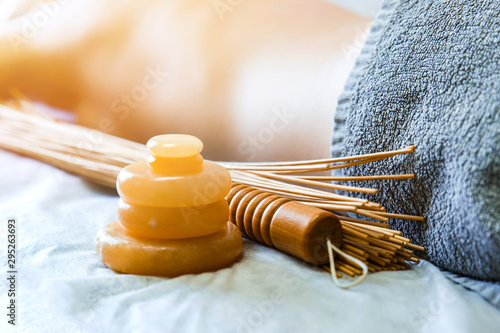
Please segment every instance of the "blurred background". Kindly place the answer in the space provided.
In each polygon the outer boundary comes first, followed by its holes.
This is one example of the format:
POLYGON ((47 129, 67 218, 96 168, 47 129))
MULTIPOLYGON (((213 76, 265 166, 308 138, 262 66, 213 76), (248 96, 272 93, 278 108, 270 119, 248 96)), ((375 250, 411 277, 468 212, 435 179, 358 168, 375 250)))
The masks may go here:
POLYGON ((364 42, 372 20, 382 1, 355 1, 339 0, 327 2, 318 0, 192 1, 124 1, 118 2, 86 1, 30 0, 15 2, 0 0, 0 96, 5 100, 24 96, 53 115, 111 134, 144 143, 152 136, 167 133, 181 133, 195 135, 205 143, 204 155, 207 159, 242 161, 290 160, 328 157, 335 106, 348 74, 364 42))

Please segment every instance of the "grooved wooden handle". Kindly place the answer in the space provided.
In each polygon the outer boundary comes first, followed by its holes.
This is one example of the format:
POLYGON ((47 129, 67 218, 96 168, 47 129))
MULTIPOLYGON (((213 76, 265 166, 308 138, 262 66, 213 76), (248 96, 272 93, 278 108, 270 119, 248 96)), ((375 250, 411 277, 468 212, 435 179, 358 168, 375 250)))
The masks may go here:
POLYGON ((241 184, 234 184, 226 199, 229 204, 230 215, 229 220, 237 226, 242 234, 248 238, 277 249, 313 264, 318 265, 326 264, 329 260, 326 245, 326 238, 329 237, 333 244, 340 248, 343 237, 342 226, 335 215, 322 209, 307 205, 241 184))

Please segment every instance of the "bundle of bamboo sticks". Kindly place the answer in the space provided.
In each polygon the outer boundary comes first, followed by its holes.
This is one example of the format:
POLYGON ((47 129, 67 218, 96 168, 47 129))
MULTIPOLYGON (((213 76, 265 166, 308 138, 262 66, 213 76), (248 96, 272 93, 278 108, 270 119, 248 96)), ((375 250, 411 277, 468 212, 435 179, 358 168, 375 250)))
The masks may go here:
MULTIPOLYGON (((218 162, 229 171, 234 182, 247 185, 309 205, 334 211, 341 222, 344 233, 343 251, 366 263, 371 272, 391 270, 402 270, 410 267, 409 262, 419 263, 419 258, 413 254, 413 250, 426 250, 422 247, 414 244, 399 231, 390 229, 388 223, 390 217, 418 221, 425 221, 422 217, 384 212, 385 208, 377 203, 364 199, 337 194, 335 190, 372 194, 377 193, 377 189, 333 184, 331 182, 378 180, 394 179, 405 180, 414 178, 414 174, 343 177, 317 176, 316 173, 373 162, 402 154, 412 153, 416 147, 410 146, 399 150, 347 157, 302 161, 258 163, 244 163, 218 162), (349 216, 345 213, 355 214, 372 220, 349 216)), ((15 152, 37 159, 97 183, 114 188, 119 171, 126 165, 147 159, 148 153, 144 145, 74 124, 57 121, 40 113, 28 102, 23 101, 8 105, 0 105, 0 147, 15 152)), ((338 258, 335 264, 335 270, 351 276, 359 275, 362 271, 347 259, 338 258)), ((322 266, 325 270, 330 271, 330 267, 322 266)))

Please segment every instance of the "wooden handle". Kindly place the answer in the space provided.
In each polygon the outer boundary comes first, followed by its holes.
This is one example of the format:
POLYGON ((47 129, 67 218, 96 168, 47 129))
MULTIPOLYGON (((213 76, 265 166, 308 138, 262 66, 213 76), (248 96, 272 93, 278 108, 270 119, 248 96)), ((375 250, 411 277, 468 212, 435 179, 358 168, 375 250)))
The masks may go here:
POLYGON ((342 244, 343 234, 341 224, 335 215, 327 211, 315 207, 302 204, 292 200, 241 184, 233 184, 231 191, 226 198, 229 204, 230 215, 229 220, 238 227, 243 236, 287 253, 315 265, 323 265, 329 262, 325 238, 329 237, 332 243, 339 248, 342 244))

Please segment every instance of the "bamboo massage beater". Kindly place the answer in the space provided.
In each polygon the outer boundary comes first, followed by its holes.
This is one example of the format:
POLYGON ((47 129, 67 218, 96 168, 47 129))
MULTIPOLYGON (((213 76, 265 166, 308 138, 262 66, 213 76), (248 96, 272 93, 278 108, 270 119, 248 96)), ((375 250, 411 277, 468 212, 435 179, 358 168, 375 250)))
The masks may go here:
POLYGON ((235 224, 243 235, 248 238, 289 254, 315 265, 322 265, 328 263, 327 243, 325 238, 329 238, 336 247, 341 248, 343 236, 341 224, 336 216, 331 213, 312 206, 308 206, 276 195, 241 184, 234 184, 227 198, 230 212, 229 221, 235 224))
POLYGON ((334 283, 338 286, 345 289, 350 288, 362 282, 368 273, 366 264, 341 250, 343 237, 343 229, 337 216, 327 211, 257 189, 242 184, 234 183, 226 199, 229 204, 229 221, 236 225, 243 236, 296 257, 314 265, 323 265, 329 263, 331 267, 335 266, 334 258, 338 253, 349 261, 353 262, 361 268, 362 272, 360 277, 347 284, 340 284, 334 271, 330 270, 334 283))

